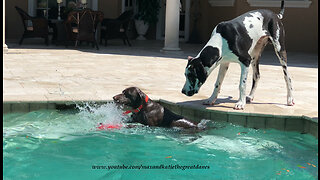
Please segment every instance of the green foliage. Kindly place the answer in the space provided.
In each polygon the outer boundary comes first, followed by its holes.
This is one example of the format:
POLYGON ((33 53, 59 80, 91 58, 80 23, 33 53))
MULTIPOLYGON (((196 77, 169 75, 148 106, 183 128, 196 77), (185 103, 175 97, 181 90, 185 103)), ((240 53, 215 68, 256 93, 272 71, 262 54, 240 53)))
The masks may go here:
POLYGON ((157 23, 158 19, 158 15, 160 7, 159 0, 137 0, 136 3, 138 7, 138 12, 135 16, 136 19, 138 20, 142 20, 146 23, 150 24, 154 24, 157 23))

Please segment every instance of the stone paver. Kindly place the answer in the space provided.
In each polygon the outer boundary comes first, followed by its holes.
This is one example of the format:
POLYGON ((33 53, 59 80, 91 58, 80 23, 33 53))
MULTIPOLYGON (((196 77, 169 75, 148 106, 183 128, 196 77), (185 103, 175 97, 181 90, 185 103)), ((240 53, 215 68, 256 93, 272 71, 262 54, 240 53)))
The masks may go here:
MULTIPOLYGON (((111 100, 113 96, 129 86, 136 86, 142 89, 152 99, 163 99, 173 102, 197 104, 205 108, 226 111, 237 111, 232 109, 239 95, 240 68, 238 64, 231 64, 224 81, 216 105, 211 107, 201 105, 201 100, 208 98, 212 93, 218 70, 214 70, 198 94, 188 98, 180 92, 185 80, 184 73, 187 55, 195 56, 202 47, 202 45, 181 44, 183 52, 172 54, 159 52, 164 43, 158 41, 132 42, 132 47, 125 46, 118 42, 110 43, 108 47, 103 47, 98 51, 88 46, 83 46, 78 49, 71 48, 67 49, 63 46, 50 45, 49 47, 37 45, 43 41, 34 44, 25 42, 26 45, 19 46, 15 43, 8 43, 9 53, 4 55, 3 70, 4 70, 3 79, 4 86, 3 91, 3 101, 96 101, 111 100)), ((318 117, 318 55, 292 52, 288 52, 288 69, 292 78, 296 105, 292 107, 286 106, 286 88, 282 69, 277 58, 272 51, 266 51, 262 56, 260 67, 261 79, 257 89, 253 104, 247 104, 245 109, 238 112, 284 115, 305 115, 311 117, 318 117)), ((252 77, 251 67, 248 78, 247 95, 251 89, 252 77)))

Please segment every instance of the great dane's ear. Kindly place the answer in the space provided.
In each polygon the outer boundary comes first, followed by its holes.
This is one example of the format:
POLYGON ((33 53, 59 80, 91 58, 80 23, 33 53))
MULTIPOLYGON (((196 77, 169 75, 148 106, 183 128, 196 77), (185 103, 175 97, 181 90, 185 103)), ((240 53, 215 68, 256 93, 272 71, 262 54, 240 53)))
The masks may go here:
POLYGON ((188 61, 191 61, 193 58, 194 57, 188 56, 188 61))
POLYGON ((195 66, 197 77, 201 83, 204 83, 206 81, 207 77, 207 72, 204 67, 204 66, 201 61, 198 61, 196 66, 195 66))
POLYGON ((213 64, 219 60, 219 49, 214 47, 208 46, 207 47, 203 49, 200 55, 200 59, 201 59, 203 65, 207 67, 211 67, 213 64))

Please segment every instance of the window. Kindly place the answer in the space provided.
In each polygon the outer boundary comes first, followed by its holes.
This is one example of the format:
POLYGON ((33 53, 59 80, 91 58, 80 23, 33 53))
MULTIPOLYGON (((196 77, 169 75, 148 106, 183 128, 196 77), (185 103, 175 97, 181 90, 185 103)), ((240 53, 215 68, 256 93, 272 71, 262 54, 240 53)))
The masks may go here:
POLYGON ((123 8, 122 6, 122 12, 129 10, 130 10, 134 9, 135 3, 135 1, 133 0, 123 0, 122 3, 123 8))
MULTIPOLYGON (((247 2, 251 5, 249 6, 258 7, 280 7, 281 3, 281 0, 247 0, 247 2)), ((285 7, 305 8, 308 8, 310 6, 311 2, 310 0, 285 0, 285 7)))
POLYGON ((52 9, 57 9, 58 7, 57 0, 37 0, 36 9, 36 16, 39 17, 37 16, 42 16, 48 18, 49 10, 52 9))
MULTIPOLYGON (((34 15, 38 17, 40 16, 45 17, 49 19, 57 19, 58 17, 58 7, 57 0, 29 0, 29 5, 27 6, 30 6, 29 12, 34 15)), ((82 0, 62 0, 60 11, 60 15, 62 16, 62 14, 68 12, 71 6, 83 7, 79 4, 81 4, 82 0)), ((91 8, 91 0, 86 0, 88 6, 86 7, 91 8)), ((95 4, 97 5, 97 0, 94 0, 95 4)))

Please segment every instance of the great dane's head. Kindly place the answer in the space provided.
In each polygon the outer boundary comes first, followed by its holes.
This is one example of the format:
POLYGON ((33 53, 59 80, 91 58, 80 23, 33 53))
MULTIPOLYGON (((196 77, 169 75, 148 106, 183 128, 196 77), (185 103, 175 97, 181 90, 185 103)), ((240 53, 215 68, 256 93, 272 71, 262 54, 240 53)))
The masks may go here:
POLYGON ((185 72, 186 81, 184 86, 182 90, 182 93, 188 96, 191 96, 197 93, 202 85, 203 85, 209 75, 217 62, 221 59, 220 54, 220 50, 216 47, 214 47, 209 44, 207 44, 201 51, 197 57, 195 58, 189 56, 188 59, 188 63, 185 72))
POLYGON ((197 93, 199 93, 198 92, 200 88, 206 80, 208 75, 206 70, 200 59, 201 58, 193 58, 189 56, 188 58, 188 62, 185 72, 186 81, 182 90, 182 93, 188 96, 191 96, 197 93))

